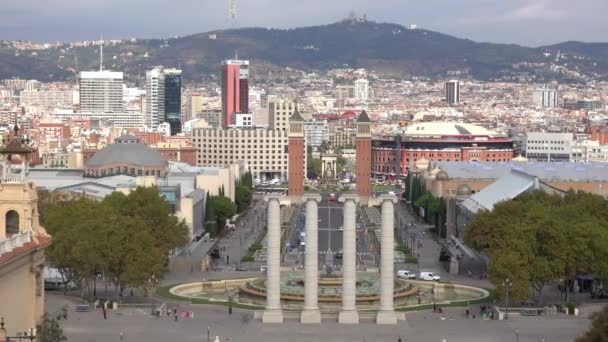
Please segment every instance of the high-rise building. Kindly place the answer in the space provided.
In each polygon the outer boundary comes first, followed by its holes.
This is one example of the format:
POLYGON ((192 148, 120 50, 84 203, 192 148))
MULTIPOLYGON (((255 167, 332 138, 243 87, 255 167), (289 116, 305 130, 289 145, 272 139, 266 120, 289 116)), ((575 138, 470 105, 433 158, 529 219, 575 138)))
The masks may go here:
POLYGON ((165 102, 164 106, 165 110, 164 121, 170 124, 171 136, 181 132, 181 100, 182 78, 182 70, 174 69, 164 69, 165 78, 165 82, 164 86, 165 92, 164 98, 165 102))
POLYGON ((80 90, 79 94, 80 102, 80 111, 91 113, 117 113, 124 112, 123 97, 123 72, 101 71, 87 71, 80 73, 79 82, 80 90))
POLYGON ((446 103, 449 105, 456 105, 460 103, 460 82, 457 80, 451 80, 445 83, 445 93, 446 103))
POLYGON ((162 67, 155 67, 155 68, 146 72, 146 101, 145 124, 149 129, 156 129, 160 123, 164 121, 165 105, 165 75, 162 67))
POLYGON ((369 81, 365 79, 359 79, 355 81, 354 91, 356 100, 361 101, 367 101, 369 97, 369 81))
POLYGON ((222 63, 222 127, 227 128, 233 123, 233 113, 249 113, 249 61, 239 60, 227 60, 222 63))
POLYGON ((203 98, 201 94, 197 93, 193 93, 190 97, 188 105, 187 115, 187 119, 191 119, 196 118, 199 113, 203 110, 203 98))
POLYGON ((558 95, 557 90, 553 89, 546 88, 544 89, 538 89, 534 91, 533 96, 533 106, 540 108, 554 108, 558 106, 558 95))
POLYGON ((295 110, 296 106, 294 102, 287 100, 282 99, 278 99, 275 97, 268 98, 269 122, 269 128, 275 130, 287 131, 289 119, 293 114, 295 110))

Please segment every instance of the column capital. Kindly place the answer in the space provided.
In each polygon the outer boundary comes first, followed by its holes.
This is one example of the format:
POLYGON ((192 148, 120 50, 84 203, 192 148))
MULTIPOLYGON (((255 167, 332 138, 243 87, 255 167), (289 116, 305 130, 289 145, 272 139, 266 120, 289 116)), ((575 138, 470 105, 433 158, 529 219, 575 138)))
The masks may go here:
POLYGON ((351 200, 355 202, 355 203, 359 203, 360 198, 359 197, 357 194, 352 194, 348 193, 350 194, 343 194, 338 198, 339 202, 346 202, 351 200))
POLYGON ((397 203, 398 202, 397 197, 396 195, 384 194, 383 194, 378 197, 378 200, 382 203, 386 201, 391 201, 389 202, 397 203))
POLYGON ((315 202, 319 202, 322 200, 322 196, 320 194, 312 193, 305 193, 302 197, 304 203, 310 200, 317 201, 315 202))
POLYGON ((286 199, 287 198, 283 195, 273 194, 269 194, 264 197, 264 199, 266 202, 270 202, 274 200, 277 200, 280 204, 281 200, 286 199))

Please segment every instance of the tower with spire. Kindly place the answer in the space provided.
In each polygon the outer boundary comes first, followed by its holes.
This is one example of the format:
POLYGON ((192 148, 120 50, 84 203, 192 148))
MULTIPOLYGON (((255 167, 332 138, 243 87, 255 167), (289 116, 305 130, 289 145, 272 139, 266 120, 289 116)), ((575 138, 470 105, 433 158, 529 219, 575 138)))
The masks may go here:
POLYGON ((357 119, 356 146, 356 190, 362 204, 367 204, 371 191, 371 121, 364 109, 357 119))
POLYGON ((288 195, 291 200, 295 202, 299 201, 304 193, 304 180, 305 160, 304 155, 306 146, 305 145, 305 138, 304 125, 305 121, 300 114, 296 106, 293 114, 289 119, 288 144, 288 195))

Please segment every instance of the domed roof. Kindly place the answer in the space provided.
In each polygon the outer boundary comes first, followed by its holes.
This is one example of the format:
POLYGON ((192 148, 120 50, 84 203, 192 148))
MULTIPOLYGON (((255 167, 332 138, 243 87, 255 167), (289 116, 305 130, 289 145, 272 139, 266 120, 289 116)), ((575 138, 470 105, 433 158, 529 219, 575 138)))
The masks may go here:
POLYGON ((415 162, 415 165, 417 169, 426 169, 428 167, 429 163, 429 161, 427 159, 423 158, 415 162))
POLYGON ((435 175, 436 180, 449 180, 449 177, 447 172, 442 170, 435 175))
POLYGON ((461 135, 484 136, 492 136, 490 137, 500 136, 500 134, 494 131, 489 130, 483 127, 467 123, 451 122, 422 122, 409 126, 406 130, 406 136, 417 137, 427 137, 444 136, 461 135))
POLYGON ((458 196, 466 196, 470 195, 472 191, 470 187, 469 186, 465 184, 460 184, 462 185, 458 186, 457 191, 456 191, 458 196))
POLYGON ((528 159, 520 155, 521 156, 516 157, 512 159, 512 162, 527 162, 528 160, 528 159))
POLYGON ((128 164, 143 167, 163 167, 167 165, 167 162, 160 153, 143 144, 137 143, 114 143, 98 151, 90 158, 86 164, 89 167, 98 167, 111 164, 128 164))

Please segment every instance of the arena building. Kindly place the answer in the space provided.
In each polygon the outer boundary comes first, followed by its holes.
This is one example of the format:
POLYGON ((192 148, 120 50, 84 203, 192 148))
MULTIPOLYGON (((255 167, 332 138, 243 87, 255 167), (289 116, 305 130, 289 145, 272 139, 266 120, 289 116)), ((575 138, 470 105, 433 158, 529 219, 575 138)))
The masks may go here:
POLYGON ((372 141, 372 175, 378 178, 391 178, 406 175, 408 169, 413 168, 418 160, 437 161, 467 161, 504 162, 512 160, 514 151, 512 140, 493 131, 472 124, 449 122, 426 122, 413 125, 407 128, 404 134, 393 137, 375 137, 372 141))

